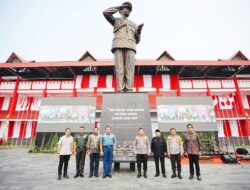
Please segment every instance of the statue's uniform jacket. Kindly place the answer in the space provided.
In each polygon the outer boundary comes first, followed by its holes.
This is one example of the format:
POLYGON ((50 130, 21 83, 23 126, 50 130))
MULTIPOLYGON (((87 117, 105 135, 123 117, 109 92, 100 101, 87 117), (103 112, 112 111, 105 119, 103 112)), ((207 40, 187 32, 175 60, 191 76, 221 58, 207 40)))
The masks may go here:
POLYGON ((115 49, 120 48, 125 48, 134 50, 136 53, 136 41, 135 37, 136 33, 136 28, 137 28, 136 24, 128 19, 117 18, 115 19, 114 28, 114 37, 111 51, 114 52, 115 49))

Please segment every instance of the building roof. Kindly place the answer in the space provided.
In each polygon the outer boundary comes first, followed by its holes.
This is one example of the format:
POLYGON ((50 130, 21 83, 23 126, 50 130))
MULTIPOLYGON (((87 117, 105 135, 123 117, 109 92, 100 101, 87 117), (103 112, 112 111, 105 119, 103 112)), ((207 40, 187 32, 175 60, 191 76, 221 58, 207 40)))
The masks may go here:
MULTIPOLYGON (((250 61, 240 50, 229 59, 209 60, 176 60, 165 50, 156 60, 152 59, 138 59, 135 63, 135 72, 138 74, 176 74, 183 78, 205 78, 214 77, 221 78, 226 77, 226 78, 242 74, 250 74, 250 61)), ((6 62, 0 64, 0 76, 18 76, 25 79, 69 79, 73 78, 77 75, 92 74, 115 74, 115 70, 114 68, 115 64, 113 60, 103 60, 94 58, 87 50, 77 61, 64 61, 38 62, 25 60, 13 52, 9 57, 6 62)))

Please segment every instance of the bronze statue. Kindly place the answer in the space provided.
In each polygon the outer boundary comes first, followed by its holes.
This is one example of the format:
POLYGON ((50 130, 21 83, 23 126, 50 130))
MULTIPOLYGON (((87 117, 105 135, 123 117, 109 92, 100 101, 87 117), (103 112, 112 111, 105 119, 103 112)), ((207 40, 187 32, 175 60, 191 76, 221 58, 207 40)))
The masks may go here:
POLYGON ((108 22, 114 27, 114 37, 111 51, 114 53, 115 60, 116 76, 116 82, 117 88, 119 92, 124 92, 128 91, 129 92, 133 91, 134 83, 134 78, 135 68, 134 61, 135 63, 136 45, 139 43, 143 24, 136 26, 136 24, 130 20, 128 18, 132 10, 132 4, 129 2, 124 2, 121 6, 117 6, 106 9, 103 13, 108 22), (112 15, 118 12, 121 14, 121 18, 116 18, 112 15))

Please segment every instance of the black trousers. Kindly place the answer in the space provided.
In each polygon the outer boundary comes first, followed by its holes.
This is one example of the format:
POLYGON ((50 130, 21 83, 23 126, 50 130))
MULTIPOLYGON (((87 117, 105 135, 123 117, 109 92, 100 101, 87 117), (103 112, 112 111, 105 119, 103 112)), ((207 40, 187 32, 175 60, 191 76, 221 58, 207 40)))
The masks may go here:
POLYGON ((200 172, 199 161, 199 155, 189 154, 188 155, 189 161, 190 175, 194 175, 194 165, 195 163, 196 175, 199 176, 200 176, 200 172))
POLYGON ((180 153, 178 154, 170 154, 170 158, 172 169, 173 174, 176 174, 176 168, 179 175, 180 173, 181 175, 181 157, 180 153))
POLYGON ((165 174, 165 158, 163 157, 154 157, 155 164, 156 170, 156 174, 160 174, 159 165, 159 160, 161 164, 161 168, 162 174, 165 174))
POLYGON ((84 170, 85 161, 86 153, 86 148, 82 148, 82 149, 77 148, 76 161, 76 174, 83 174, 84 170))
POLYGON ((62 168, 64 164, 64 171, 63 175, 67 175, 68 164, 70 157, 70 155, 60 155, 59 162, 58 171, 58 175, 62 175, 62 168))
POLYGON ((141 171, 141 163, 143 163, 143 170, 147 170, 147 166, 148 156, 147 154, 138 154, 136 155, 137 161, 137 165, 138 171, 141 171))
POLYGON ((99 153, 91 153, 90 156, 90 175, 98 175, 99 165, 99 160, 100 158, 99 153))

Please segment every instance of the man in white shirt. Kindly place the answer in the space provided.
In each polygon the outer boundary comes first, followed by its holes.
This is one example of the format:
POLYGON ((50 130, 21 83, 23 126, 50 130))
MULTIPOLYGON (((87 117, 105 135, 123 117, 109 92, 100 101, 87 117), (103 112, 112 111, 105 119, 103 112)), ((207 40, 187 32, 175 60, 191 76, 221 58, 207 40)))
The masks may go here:
POLYGON ((69 178, 69 176, 67 174, 68 164, 70 157, 73 153, 74 147, 74 140, 72 136, 71 135, 71 130, 70 128, 66 128, 65 131, 65 135, 61 137, 60 138, 58 142, 57 154, 59 158, 58 175, 58 180, 61 180, 62 170, 63 164, 64 166, 64 170, 63 177, 65 178, 69 178))

